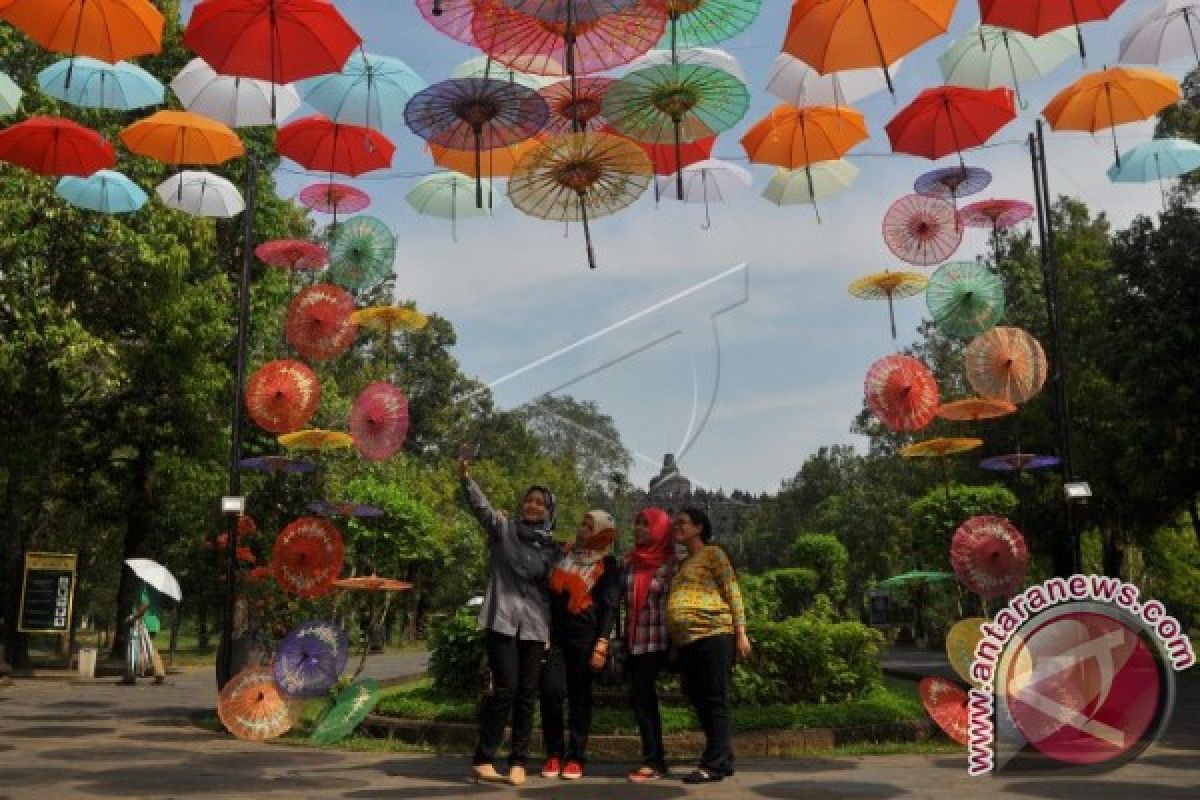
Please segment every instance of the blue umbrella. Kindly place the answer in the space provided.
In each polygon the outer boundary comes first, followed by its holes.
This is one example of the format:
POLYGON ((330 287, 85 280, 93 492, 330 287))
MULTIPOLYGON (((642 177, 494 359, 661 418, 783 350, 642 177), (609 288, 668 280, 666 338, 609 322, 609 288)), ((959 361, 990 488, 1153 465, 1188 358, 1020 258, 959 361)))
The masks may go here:
POLYGON ((1108 177, 1114 182, 1148 182, 1181 176, 1200 168, 1200 145, 1190 140, 1174 138, 1156 139, 1133 148, 1122 155, 1119 161, 1107 170, 1108 177))
POLYGON ((78 207, 106 213, 126 213, 135 211, 147 202, 147 193, 131 180, 119 172, 110 170, 100 170, 87 177, 68 176, 61 179, 56 186, 56 192, 70 203, 78 207))
POLYGON ((379 129, 402 125, 404 108, 410 98, 425 88, 426 84, 408 65, 398 59, 359 51, 351 55, 340 73, 320 76, 300 82, 298 87, 307 103, 336 121, 379 129))
POLYGON ((301 624, 291 631, 280 644, 276 652, 273 668, 277 685, 288 695, 303 697, 317 697, 328 691, 337 681, 348 660, 349 650, 347 638, 340 627, 330 622, 311 620, 301 624))
POLYGON ((42 90, 51 96, 78 106, 126 111, 164 103, 164 87, 155 77, 140 67, 126 62, 111 64, 84 56, 77 56, 56 62, 39 73, 38 82, 42 90))

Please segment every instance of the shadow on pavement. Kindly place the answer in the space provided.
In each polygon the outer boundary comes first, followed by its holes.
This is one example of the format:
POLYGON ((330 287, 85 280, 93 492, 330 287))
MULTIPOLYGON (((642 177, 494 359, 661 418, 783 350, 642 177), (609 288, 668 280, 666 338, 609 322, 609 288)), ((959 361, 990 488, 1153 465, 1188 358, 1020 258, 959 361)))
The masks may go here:
MULTIPOLYGON (((794 759, 789 759, 785 762, 775 761, 753 761, 739 760, 736 764, 736 771, 738 775, 779 772, 782 763, 786 764, 786 772, 812 773, 842 771, 856 769, 861 765, 858 757, 837 758, 815 757, 801 757, 794 759)), ((690 767, 677 766, 673 773, 680 777, 691 771, 690 767)))
POLYGON ((1137 798, 1137 800, 1194 800, 1200 793, 1200 785, 1187 788, 1161 785, 1147 782, 1126 782, 1107 780, 1102 782, 1085 780, 1072 780, 1068 781, 1051 781, 1032 783, 1008 784, 1005 788, 1005 792, 1033 797, 1069 800, 1080 797, 1094 797, 1101 792, 1103 797, 1122 798, 1137 798))
POLYGON ((67 700, 44 704, 44 708, 77 708, 81 709, 86 708, 96 709, 112 707, 115 703, 111 701, 95 701, 73 700, 67 700))
POLYGON ((133 797, 157 794, 163 794, 175 797, 189 795, 233 793, 265 794, 279 792, 288 797, 296 797, 297 793, 318 790, 343 790, 359 788, 369 785, 367 781, 335 777, 317 777, 300 774, 269 775, 263 768, 244 765, 235 769, 216 765, 196 766, 189 764, 186 769, 169 770, 153 765, 120 768, 76 775, 80 793, 121 797, 133 797))
POLYGON ((48 726, 50 727, 35 727, 4 731, 5 737, 28 738, 32 739, 75 738, 87 737, 114 733, 116 729, 108 727, 48 726))
POLYGON ((1168 768, 1172 769, 1191 770, 1196 772, 1198 781, 1200 781, 1200 752, 1171 754, 1162 753, 1138 758, 1136 763, 1168 768))
POLYGON ((513 790, 509 787, 470 784, 465 782, 460 785, 407 787, 383 790, 376 788, 347 792, 340 795, 345 798, 361 798, 361 800, 403 800, 409 798, 414 800, 463 797, 500 793, 511 794, 513 790))
POLYGON ((122 734, 120 738, 132 741, 140 741, 157 743, 164 742, 196 742, 228 739, 228 735, 215 733, 198 728, 193 728, 189 731, 173 732, 159 731, 143 733, 132 733, 122 734))
POLYGON ((111 715, 94 713, 80 714, 56 713, 58 714, 14 714, 5 718, 7 722, 20 724, 85 722, 98 723, 111 721, 111 715))
POLYGON ((142 761, 168 760, 182 762, 190 755, 189 751, 184 749, 145 747, 132 748, 129 746, 108 745, 104 746, 71 748, 38 752, 36 756, 40 759, 79 763, 98 762, 116 762, 134 760, 142 761))
MULTIPOLYGON (((595 784, 571 784, 558 781, 556 785, 552 785, 535 788, 522 788, 517 794, 524 798, 540 798, 544 800, 553 800, 558 797, 596 798, 598 800, 610 800, 617 790, 611 783, 595 784)), ((672 800, 688 796, 688 790, 680 785, 673 786, 660 784, 630 787, 629 791, 636 794, 638 800, 672 800)))
POLYGON ((785 781, 758 786, 750 787, 750 791, 768 798, 778 798, 782 800, 836 800, 840 799, 853 800, 887 800, 908 794, 906 790, 891 784, 874 782, 837 780, 832 782, 820 781, 785 781))

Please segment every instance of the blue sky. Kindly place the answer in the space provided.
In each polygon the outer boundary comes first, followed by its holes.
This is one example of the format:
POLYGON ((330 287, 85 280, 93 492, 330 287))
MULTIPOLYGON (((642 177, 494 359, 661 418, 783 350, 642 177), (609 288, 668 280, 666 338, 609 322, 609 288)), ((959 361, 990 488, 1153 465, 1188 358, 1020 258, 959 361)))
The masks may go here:
MULTIPOLYGON (((713 207, 714 226, 702 231, 703 208, 665 202, 656 207, 650 191, 632 208, 593 224, 600 268, 587 270, 581 230, 526 217, 503 202, 492 217, 459 222, 459 243, 452 242, 448 222, 419 216, 402 199, 417 175, 433 171, 422 142, 407 131, 387 131, 399 148, 389 175, 352 181, 373 195, 371 213, 384 219, 398 235, 398 294, 451 319, 460 337, 454 352, 466 371, 488 383, 739 264, 746 263, 746 301, 718 317, 721 356, 718 394, 707 425, 680 461, 686 474, 709 487, 775 490, 821 445, 856 442, 848 427, 861 404, 863 374, 870 363, 911 341, 925 310, 923 297, 897 303, 898 343, 891 340, 884 306, 850 298, 844 285, 864 272, 903 267, 887 250, 880 235, 880 220, 891 201, 910 192, 914 178, 936 165, 923 159, 891 156, 883 125, 922 88, 942 83, 935 59, 979 18, 976 3, 962 0, 949 34, 932 41, 906 60, 897 77, 897 100, 883 92, 861 103, 873 136, 849 156, 863 171, 853 188, 822 202, 822 224, 808 206, 775 207, 758 196, 774 168, 754 166, 755 187, 729 204, 713 207)), ((663 453, 680 449, 693 407, 693 364, 705 386, 712 376, 710 313, 741 286, 720 282, 631 325, 496 388, 500 406, 510 408, 676 329, 689 330, 571 384, 569 394, 596 402, 615 419, 626 444, 639 454, 632 476, 642 484, 655 472, 663 453)), ((476 54, 426 26, 410 1, 339 0, 338 6, 363 37, 368 51, 402 58, 429 82, 443 79, 456 64, 476 54)), ((1110 185, 1104 173, 1111 161, 1111 141, 1104 135, 1052 134, 1048 143, 1051 191, 1079 196, 1121 225, 1160 204, 1156 185, 1110 185)), ((994 138, 1002 145, 968 154, 967 162, 994 172, 993 185, 978 197, 1032 198, 1029 161, 1021 144, 1046 100, 1085 71, 1076 57, 1042 81, 1022 85, 1030 109, 994 138)), ((740 59, 753 94, 752 108, 739 126, 719 139, 713 155, 745 161, 737 138, 777 101, 764 90, 769 66, 779 50, 791 3, 769 0, 752 28, 723 45, 740 59)), ((1085 25, 1090 70, 1115 62, 1119 38, 1151 1, 1130 0, 1108 22, 1085 25)), ((292 195, 311 180, 287 161, 277 177, 282 194, 292 195)), ((956 258, 970 259, 988 246, 984 232, 970 229, 956 258)), ((1119 128, 1122 150, 1151 137, 1151 124, 1119 128)), ((1181 62, 1165 69, 1180 78, 1189 65, 1181 62)))

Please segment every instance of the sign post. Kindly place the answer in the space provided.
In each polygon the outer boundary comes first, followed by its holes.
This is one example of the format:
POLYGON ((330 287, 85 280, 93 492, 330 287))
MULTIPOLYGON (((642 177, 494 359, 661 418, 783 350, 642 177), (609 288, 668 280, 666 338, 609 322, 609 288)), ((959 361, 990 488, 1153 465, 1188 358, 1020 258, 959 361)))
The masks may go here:
POLYGON ((18 623, 18 631, 23 633, 70 634, 76 576, 77 557, 73 554, 43 553, 31 552, 25 555, 25 564, 18 623))

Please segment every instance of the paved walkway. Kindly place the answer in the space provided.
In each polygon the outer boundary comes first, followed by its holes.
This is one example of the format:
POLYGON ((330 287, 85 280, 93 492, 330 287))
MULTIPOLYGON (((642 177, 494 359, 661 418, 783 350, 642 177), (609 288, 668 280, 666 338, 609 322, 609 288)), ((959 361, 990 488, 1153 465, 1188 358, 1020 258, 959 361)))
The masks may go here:
MULTIPOLYGON (((211 669, 197 669, 170 676, 165 686, 154 686, 147 680, 129 688, 109 679, 94 682, 21 680, 0 691, 0 800, 126 797, 181 798, 411 798, 415 800, 515 794, 520 797, 611 800, 616 791, 630 800, 670 800, 683 797, 812 799, 837 798, 931 798, 961 800, 984 798, 1082 798, 1089 800, 1197 800, 1200 796, 1200 753, 1197 749, 1200 681, 1190 680, 1187 713, 1177 713, 1169 736, 1140 760, 1100 778, 1037 776, 974 779, 967 777, 962 756, 879 756, 742 763, 734 780, 702 787, 686 787, 675 781, 633 788, 619 779, 627 764, 598 764, 587 780, 574 784, 534 779, 519 791, 501 787, 474 787, 464 780, 468 766, 465 758, 398 753, 362 754, 247 743, 195 728, 188 715, 215 707, 215 691, 211 669)), ((424 667, 424 653, 405 653, 372 658, 368 672, 379 679, 419 673, 424 667)))

